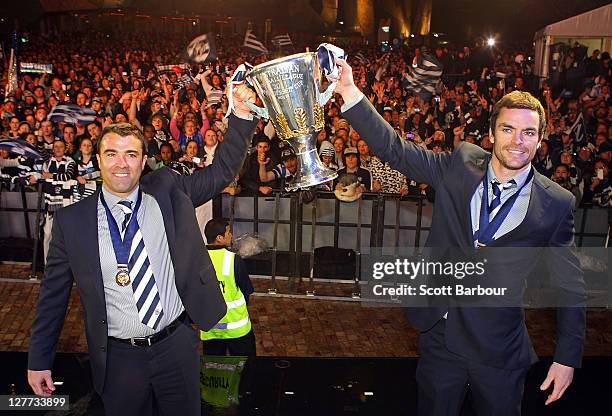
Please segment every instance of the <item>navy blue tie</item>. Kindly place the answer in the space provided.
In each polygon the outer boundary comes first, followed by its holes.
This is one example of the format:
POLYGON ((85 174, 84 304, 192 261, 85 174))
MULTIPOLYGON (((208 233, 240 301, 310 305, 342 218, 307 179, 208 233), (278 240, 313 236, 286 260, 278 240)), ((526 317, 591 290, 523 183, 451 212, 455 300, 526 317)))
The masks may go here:
POLYGON ((491 183, 493 194, 493 198, 490 204, 490 210, 489 210, 491 218, 494 217, 497 212, 496 209, 501 205, 501 201, 502 189, 507 190, 513 187, 516 183, 513 178, 502 187, 500 182, 496 180, 492 180, 491 183))
POLYGON ((494 196, 490 204, 490 212, 492 213, 501 203, 501 194, 502 192, 499 186, 501 183, 496 180, 492 180, 491 183, 493 194, 494 196))

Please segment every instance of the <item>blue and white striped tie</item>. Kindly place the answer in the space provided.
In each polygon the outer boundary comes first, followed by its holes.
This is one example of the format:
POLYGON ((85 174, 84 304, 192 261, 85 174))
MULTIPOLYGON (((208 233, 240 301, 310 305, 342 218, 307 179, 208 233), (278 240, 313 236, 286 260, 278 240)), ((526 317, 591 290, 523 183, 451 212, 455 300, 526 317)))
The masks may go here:
MULTIPOLYGON (((128 266, 129 274, 132 281, 133 296, 138 310, 138 314, 141 322, 151 328, 156 329, 163 315, 163 311, 157 287, 141 232, 136 219, 137 229, 131 244, 128 266)), ((125 214, 125 218, 122 224, 122 239, 132 216, 131 201, 123 200, 118 202, 118 205, 125 214)))
POLYGON ((490 220, 495 217, 501 205, 501 200, 502 190, 508 190, 517 184, 514 179, 512 179, 502 186, 500 182, 496 180, 492 180, 491 183, 493 194, 493 198, 491 201, 489 210, 490 214, 490 220))

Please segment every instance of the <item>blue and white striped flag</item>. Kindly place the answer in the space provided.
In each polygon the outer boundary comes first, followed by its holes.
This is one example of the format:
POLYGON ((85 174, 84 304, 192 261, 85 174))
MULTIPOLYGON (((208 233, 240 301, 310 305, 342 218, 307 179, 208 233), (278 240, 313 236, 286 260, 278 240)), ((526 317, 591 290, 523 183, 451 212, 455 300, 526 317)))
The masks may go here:
POLYGON ((283 34, 285 35, 278 35, 272 38, 271 41, 275 46, 281 47, 288 46, 292 46, 293 44, 288 34, 283 34))
POLYGON ((262 42, 258 40, 251 30, 247 30, 246 32, 243 46, 251 51, 256 54, 269 54, 268 50, 262 42))
POLYGON ((443 65, 433 56, 420 54, 414 61, 410 71, 405 76, 404 83, 404 87, 410 90, 416 94, 423 93, 435 94, 436 90, 441 82, 441 77, 443 70, 443 65))
POLYGON ((54 106, 48 116, 48 120, 55 122, 63 122, 73 124, 87 125, 95 121, 97 114, 93 109, 80 107, 75 104, 59 104, 54 106))

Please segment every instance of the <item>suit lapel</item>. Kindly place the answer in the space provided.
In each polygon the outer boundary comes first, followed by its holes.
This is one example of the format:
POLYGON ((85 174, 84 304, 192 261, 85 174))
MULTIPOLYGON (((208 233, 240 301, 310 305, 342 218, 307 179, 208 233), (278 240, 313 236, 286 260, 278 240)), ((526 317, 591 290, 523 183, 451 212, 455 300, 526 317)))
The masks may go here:
POLYGON ((83 223, 83 227, 79 235, 83 236, 82 243, 86 253, 91 253, 89 264, 91 268, 94 285, 102 300, 105 301, 103 280, 100 261, 99 250, 98 219, 97 211, 100 191, 100 189, 91 197, 83 200, 85 215, 78 221, 83 223))
POLYGON ((489 154, 484 154, 476 157, 473 161, 466 164, 466 168, 463 180, 463 192, 461 197, 460 206, 462 211, 460 214, 460 218, 465 219, 462 225, 466 235, 468 236, 468 245, 473 246, 473 230, 471 218, 471 202, 472 198, 483 178, 489 162, 490 156, 489 154))

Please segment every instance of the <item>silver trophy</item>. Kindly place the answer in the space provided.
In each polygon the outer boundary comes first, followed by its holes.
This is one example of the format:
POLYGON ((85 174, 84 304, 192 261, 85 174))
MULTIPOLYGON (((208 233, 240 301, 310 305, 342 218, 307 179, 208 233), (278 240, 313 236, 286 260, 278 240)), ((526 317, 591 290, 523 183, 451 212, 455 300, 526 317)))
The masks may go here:
POLYGON ((316 54, 312 52, 307 52, 276 59, 256 66, 246 73, 246 80, 254 86, 266 109, 258 107, 251 103, 246 103, 250 108, 264 118, 270 118, 280 139, 287 141, 292 147, 297 156, 298 166, 297 172, 285 188, 290 191, 306 188, 332 180, 337 177, 337 173, 323 165, 316 150, 316 139, 319 131, 324 128, 324 112, 323 107, 331 97, 335 86, 335 82, 330 84, 324 92, 320 91, 322 72, 316 54))

